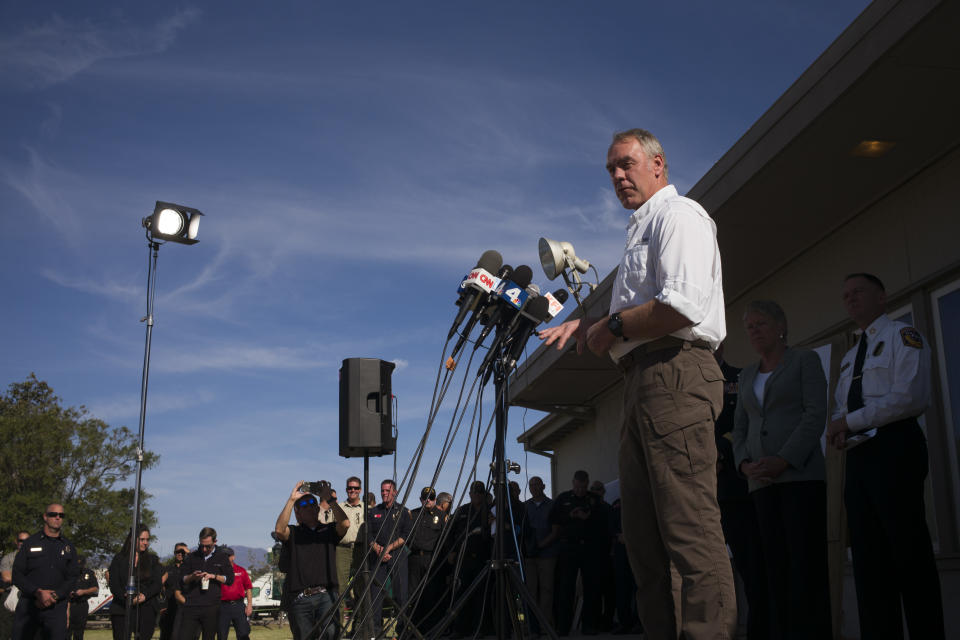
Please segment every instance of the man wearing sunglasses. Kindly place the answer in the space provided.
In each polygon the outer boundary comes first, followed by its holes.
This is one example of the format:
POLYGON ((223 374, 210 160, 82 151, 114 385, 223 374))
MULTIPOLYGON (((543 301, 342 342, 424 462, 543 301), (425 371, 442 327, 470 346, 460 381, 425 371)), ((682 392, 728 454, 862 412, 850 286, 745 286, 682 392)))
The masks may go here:
POLYGON ((336 614, 326 615, 338 598, 339 581, 337 575, 336 554, 337 544, 352 525, 340 505, 330 498, 329 486, 321 497, 301 491, 304 480, 295 485, 278 518, 275 527, 275 536, 283 545, 281 556, 289 559, 289 565, 284 584, 284 599, 287 606, 291 630, 294 640, 315 640, 323 630, 323 639, 334 639, 337 625, 336 614), (334 523, 320 523, 321 501, 328 503, 334 514, 334 523), (298 525, 289 525, 291 514, 295 514, 298 525))
POLYGON ((64 640, 68 626, 67 609, 70 593, 80 573, 76 552, 72 544, 60 534, 65 515, 62 505, 54 503, 48 505, 43 515, 43 529, 25 539, 15 558, 12 571, 13 583, 20 589, 21 595, 15 614, 12 640, 33 640, 41 631, 45 640, 64 640))
MULTIPOLYGON (((358 591, 358 584, 350 584, 351 577, 357 574, 362 556, 355 555, 354 551, 357 535, 364 521, 364 506, 362 500, 362 483, 358 477, 352 476, 346 480, 346 490, 347 500, 338 503, 350 522, 350 526, 346 533, 337 545, 336 558, 338 581, 341 592, 348 589, 352 590, 355 598, 358 591)), ((345 611, 347 603, 346 598, 340 605, 340 615, 341 627, 345 624, 345 611)))
POLYGON ((183 599, 180 615, 181 619, 179 637, 191 640, 196 637, 198 627, 202 630, 203 640, 215 640, 219 626, 219 614, 222 585, 232 585, 234 578, 234 570, 225 551, 216 547, 217 531, 211 527, 204 527, 199 534, 198 549, 186 556, 180 571, 181 594, 183 599))

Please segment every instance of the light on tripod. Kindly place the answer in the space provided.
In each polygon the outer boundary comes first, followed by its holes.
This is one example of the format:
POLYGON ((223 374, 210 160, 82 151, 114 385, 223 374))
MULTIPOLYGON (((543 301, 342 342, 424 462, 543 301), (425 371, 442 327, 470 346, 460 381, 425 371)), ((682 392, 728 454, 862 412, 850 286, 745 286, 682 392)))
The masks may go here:
POLYGON ((567 268, 574 269, 581 273, 586 273, 590 268, 590 263, 576 256, 572 243, 556 241, 541 237, 539 241, 539 256, 544 273, 548 279, 553 280, 567 268))
POLYGON ((196 244, 200 219, 204 214, 198 210, 193 208, 166 202, 157 201, 152 215, 142 219, 142 226, 147 229, 152 239, 170 241, 185 244, 196 244))

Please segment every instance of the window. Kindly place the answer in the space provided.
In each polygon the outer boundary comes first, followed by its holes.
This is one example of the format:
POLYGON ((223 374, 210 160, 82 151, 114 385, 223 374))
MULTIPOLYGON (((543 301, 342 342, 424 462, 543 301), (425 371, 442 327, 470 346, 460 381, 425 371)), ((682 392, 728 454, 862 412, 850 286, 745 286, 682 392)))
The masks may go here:
POLYGON ((943 394, 944 414, 948 440, 954 445, 949 447, 950 467, 949 477, 955 488, 959 485, 957 460, 960 446, 960 334, 957 330, 960 325, 960 279, 932 292, 931 296, 936 337, 935 344, 931 346, 936 349, 940 381, 943 394))

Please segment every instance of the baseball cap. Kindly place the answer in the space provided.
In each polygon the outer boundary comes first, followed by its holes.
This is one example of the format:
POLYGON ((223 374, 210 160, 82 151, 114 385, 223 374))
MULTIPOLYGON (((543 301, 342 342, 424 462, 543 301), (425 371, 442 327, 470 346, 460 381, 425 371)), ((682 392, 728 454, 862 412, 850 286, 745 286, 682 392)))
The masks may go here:
POLYGON ((426 487, 421 490, 420 499, 423 500, 427 499, 434 500, 436 499, 436 491, 431 487, 426 487))

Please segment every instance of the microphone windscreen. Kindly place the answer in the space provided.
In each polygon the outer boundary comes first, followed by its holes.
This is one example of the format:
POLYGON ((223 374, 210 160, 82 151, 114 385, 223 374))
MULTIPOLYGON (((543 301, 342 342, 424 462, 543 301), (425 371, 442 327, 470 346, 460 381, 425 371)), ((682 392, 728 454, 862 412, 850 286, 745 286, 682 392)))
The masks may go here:
POLYGON ((559 303, 564 304, 570 296, 566 288, 562 288, 557 290, 552 293, 553 296, 559 303))
POLYGON ((510 278, 513 272, 512 266, 508 264, 504 264, 497 273, 497 277, 501 279, 501 280, 510 278))
POLYGON ((548 320, 550 318, 549 309, 549 300, 544 296, 540 296, 529 301, 527 307, 527 314, 532 317, 537 319, 541 322, 548 320))
POLYGON ((511 280, 521 288, 526 288, 531 283, 533 275, 532 269, 526 265, 519 265, 514 271, 511 280))
POLYGON ((492 274, 493 274, 499 271, 503 263, 501 254, 494 250, 488 250, 482 254, 477 263, 476 268, 481 268, 492 274))
POLYGON ((533 282, 526 287, 526 291, 531 295, 538 296, 542 293, 538 285, 533 282))

